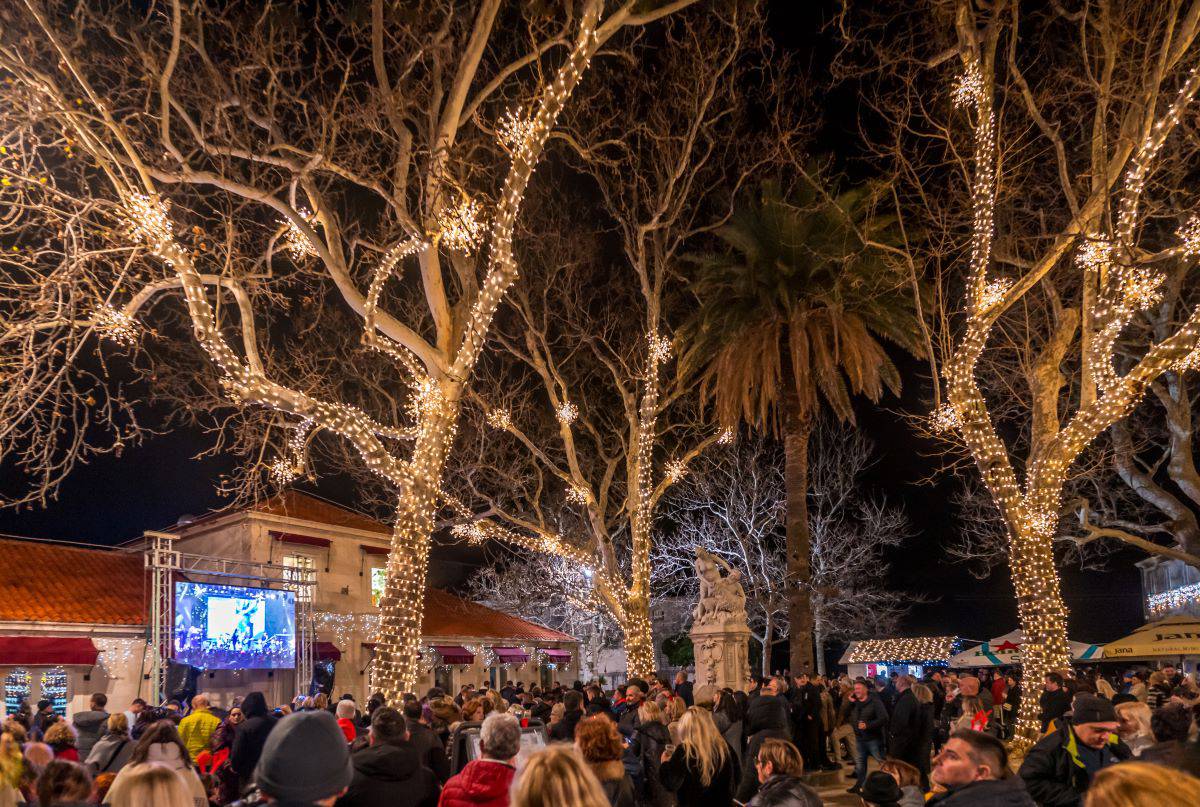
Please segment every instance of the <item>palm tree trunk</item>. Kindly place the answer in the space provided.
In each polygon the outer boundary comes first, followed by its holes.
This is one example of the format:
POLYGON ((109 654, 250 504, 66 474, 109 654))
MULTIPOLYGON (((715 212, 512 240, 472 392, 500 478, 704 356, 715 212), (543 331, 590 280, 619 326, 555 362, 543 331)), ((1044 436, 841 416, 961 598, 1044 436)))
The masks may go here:
POLYGON ((760 663, 760 672, 762 676, 767 677, 771 674, 770 664, 771 656, 771 652, 774 642, 774 621, 770 618, 768 618, 764 631, 762 643, 762 657, 760 663))
POLYGON ((808 471, 808 449, 812 426, 811 419, 801 411, 800 400, 793 383, 785 379, 784 405, 785 409, 785 490, 787 503, 785 520, 787 552, 786 569, 788 585, 788 608, 790 644, 790 669, 792 676, 802 672, 812 674, 814 667, 813 637, 814 625, 809 586, 811 574, 810 565, 811 542, 807 506, 808 471))

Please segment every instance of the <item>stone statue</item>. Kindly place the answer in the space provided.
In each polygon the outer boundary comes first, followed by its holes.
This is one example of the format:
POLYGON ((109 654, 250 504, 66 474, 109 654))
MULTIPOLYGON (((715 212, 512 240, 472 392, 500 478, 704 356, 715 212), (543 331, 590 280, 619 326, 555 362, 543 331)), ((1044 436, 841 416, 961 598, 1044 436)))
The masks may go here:
POLYGON ((693 612, 693 627, 703 627, 708 625, 732 623, 746 625, 745 594, 740 581, 741 573, 731 568, 725 561, 701 547, 696 547, 695 567, 699 577, 699 600, 693 612), (722 566, 728 574, 724 577, 720 576, 722 566))

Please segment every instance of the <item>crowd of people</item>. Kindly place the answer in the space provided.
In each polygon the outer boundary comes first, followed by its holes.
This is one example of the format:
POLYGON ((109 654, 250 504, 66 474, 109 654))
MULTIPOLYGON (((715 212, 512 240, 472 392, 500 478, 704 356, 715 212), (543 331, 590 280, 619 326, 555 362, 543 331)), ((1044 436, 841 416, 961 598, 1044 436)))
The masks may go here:
POLYGON ((745 692, 693 685, 682 672, 673 681, 635 678, 609 691, 596 682, 548 688, 511 683, 498 690, 465 685, 453 695, 435 687, 422 696, 407 694, 397 709, 376 694, 361 708, 349 694, 333 702, 323 693, 271 708, 261 692, 252 692, 222 710, 207 693, 155 707, 136 699, 125 712, 109 712, 104 694, 94 694, 88 709, 63 719, 46 700, 8 717, 0 732, 0 807, 23 804, 47 807, 106 804, 116 807, 194 807, 263 804, 357 807, 657 807, 685 806, 819 807, 823 798, 804 780, 804 773, 853 766, 853 798, 878 807, 1148 807, 1200 804, 1199 690, 1194 679, 1168 667, 1155 672, 1131 670, 1116 681, 1092 671, 1053 673, 1040 683, 1038 700, 1043 737, 1016 767, 1004 744, 1013 734, 1023 688, 1016 674, 999 671, 974 675, 935 670, 921 680, 896 674, 872 680, 781 675, 755 679, 745 692), (454 771, 450 749, 461 727, 477 732, 477 751, 454 771), (521 741, 542 723, 550 745, 521 741))

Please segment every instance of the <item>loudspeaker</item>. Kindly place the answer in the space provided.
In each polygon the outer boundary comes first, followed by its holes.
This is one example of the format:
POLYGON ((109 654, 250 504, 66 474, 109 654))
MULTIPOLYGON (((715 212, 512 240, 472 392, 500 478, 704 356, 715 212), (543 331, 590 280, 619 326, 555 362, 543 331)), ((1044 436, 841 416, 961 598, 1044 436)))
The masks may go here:
POLYGON ((188 704, 197 692, 196 683, 203 670, 187 664, 178 663, 174 661, 168 661, 165 684, 165 691, 167 700, 176 700, 183 704, 188 704))
POLYGON ((323 692, 327 695, 331 695, 335 676, 335 661, 315 661, 313 671, 313 678, 310 684, 309 691, 310 696, 323 692))

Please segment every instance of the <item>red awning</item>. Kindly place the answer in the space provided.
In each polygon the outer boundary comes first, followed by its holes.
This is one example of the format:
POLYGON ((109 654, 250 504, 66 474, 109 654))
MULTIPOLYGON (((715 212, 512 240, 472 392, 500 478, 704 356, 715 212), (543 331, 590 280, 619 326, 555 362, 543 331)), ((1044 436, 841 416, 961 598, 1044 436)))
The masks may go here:
POLYGON ((539 648, 540 651, 548 661, 555 663, 566 663, 571 661, 571 652, 562 650, 550 648, 539 648))
POLYGON ((314 658, 319 661, 340 661, 342 657, 341 651, 334 643, 325 641, 319 641, 314 644, 313 648, 314 658))
POLYGON ((368 544, 360 544, 361 551, 370 555, 388 555, 390 550, 386 547, 381 547, 368 544))
POLYGON ((99 651, 90 638, 37 637, 26 636, 0 636, 0 666, 33 665, 66 665, 95 666, 99 651))
POLYGON ((316 537, 284 532, 270 531, 270 535, 277 541, 283 543, 323 547, 328 547, 332 544, 330 539, 316 537))
POLYGON ((432 646, 432 648, 440 656, 442 664, 455 665, 469 665, 474 663, 474 656, 470 651, 463 647, 459 646, 432 646))
POLYGON ((529 655, 520 648, 506 647, 493 647, 492 649, 498 662, 504 664, 525 663, 529 661, 529 655))

